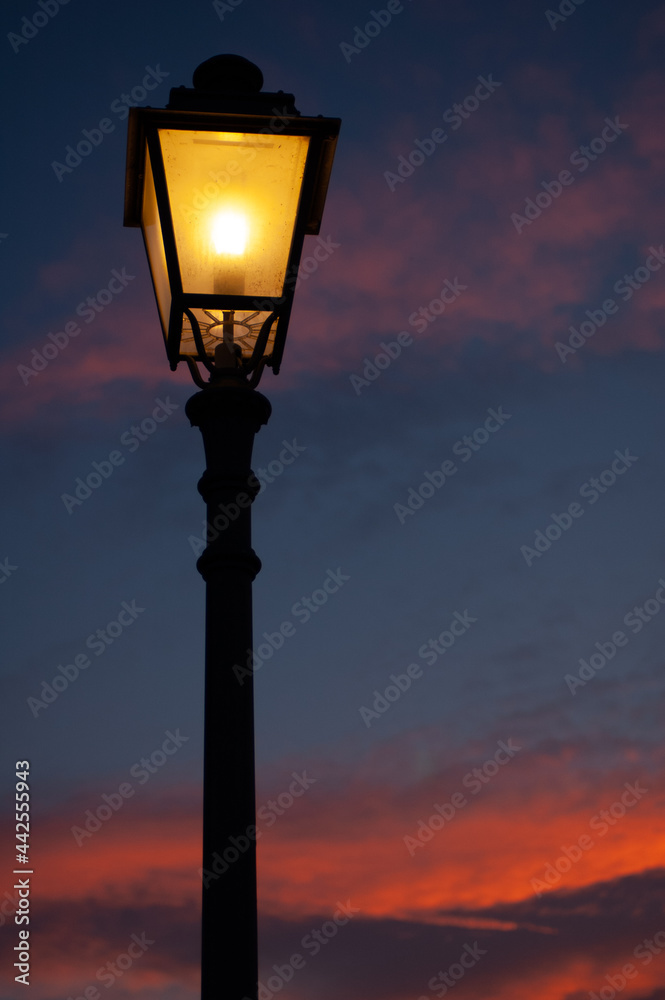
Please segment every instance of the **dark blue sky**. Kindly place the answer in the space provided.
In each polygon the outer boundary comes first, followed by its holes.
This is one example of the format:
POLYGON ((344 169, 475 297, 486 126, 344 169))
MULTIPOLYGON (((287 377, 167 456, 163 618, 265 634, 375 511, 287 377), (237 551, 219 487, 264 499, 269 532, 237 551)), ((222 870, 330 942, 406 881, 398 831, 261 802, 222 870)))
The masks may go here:
MULTIPOLYGON (((204 592, 191 539, 202 534, 204 510, 195 486, 205 463, 200 436, 183 411, 194 388, 186 371, 169 372, 140 233, 122 227, 126 134, 122 95, 156 84, 139 104, 162 107, 202 60, 233 51, 260 65, 267 89, 294 92, 301 113, 343 118, 321 233, 333 252, 298 288, 281 374, 261 379, 274 413, 255 441, 255 470, 277 462, 287 442, 304 450, 270 482, 253 505, 254 546, 264 564, 254 589, 256 647, 289 620, 296 630, 255 675, 259 805, 286 792, 294 771, 317 781, 267 828, 259 849, 263 975, 303 948, 302 939, 348 899, 360 910, 320 956, 312 956, 279 996, 397 1000, 436 995, 428 982, 478 939, 488 952, 458 985, 459 996, 582 1000, 631 960, 638 971, 623 995, 648 1000, 665 996, 665 964, 641 964, 633 949, 664 926, 660 896, 661 663, 664 621, 656 595, 665 572, 663 533, 663 166, 663 4, 582 3, 552 29, 544 8, 528 4, 406 2, 359 52, 343 49, 371 19, 370 9, 346 0, 333 5, 242 0, 234 7, 164 2, 65 3, 24 44, 10 40, 44 7, 11 1, 4 6, 5 155, 0 251, 4 256, 0 560, 3 627, 4 787, 11 795, 14 759, 31 762, 37 901, 32 995, 38 1000, 79 995, 139 930, 158 941, 112 988, 118 996, 189 1000, 197 994, 204 592), (411 857, 404 841, 510 738, 522 748, 453 821, 411 857), (530 884, 638 779, 650 790, 540 899, 530 884), (136 793, 79 847, 71 830, 126 780, 136 793), (628 639, 574 695, 565 681, 619 630, 628 639), (87 652, 91 662, 48 707, 30 710, 60 669, 87 652), (124 459, 79 506, 61 499, 116 451, 124 459), (141 784, 131 769, 177 731, 188 739, 141 784), (127 603, 135 616, 99 655, 85 642, 119 615, 127 603), (457 619, 477 618, 434 663, 421 653, 457 619), (103 138, 69 173, 56 165, 105 119, 103 138), (342 586, 307 620, 299 609, 332 573, 342 586), (374 707, 411 663, 421 672, 386 710, 374 707), (556 348, 601 310, 595 331, 571 356, 556 348), (80 329, 39 372, 25 376, 46 344, 63 344, 68 322, 80 329), (375 377, 374 359, 404 331, 401 353, 375 377), (575 502, 583 511, 558 538, 554 522, 575 502), (625 616, 651 600, 641 631, 632 632, 625 616), (592 504, 585 484, 605 473, 607 488, 592 504), (429 485, 447 460, 457 470, 433 492, 429 485), (617 451, 636 457, 610 484, 617 451), (479 78, 497 82, 493 92, 473 101, 479 78), (551 542, 539 557, 524 557, 539 536, 551 542), (490 410, 511 416, 483 433, 490 410), (596 152, 580 171, 581 146, 596 152), (91 320, 86 299, 105 306, 91 320), (464 461, 464 435, 478 447, 464 461), (411 156, 412 174, 394 181, 411 156), (625 274, 638 286, 625 297, 625 274)), ((8 956, 17 930, 4 910, 3 955, 8 956)), ((22 996, 9 970, 1 998, 22 996)), ((0 891, 13 885, 7 860, 0 891)))

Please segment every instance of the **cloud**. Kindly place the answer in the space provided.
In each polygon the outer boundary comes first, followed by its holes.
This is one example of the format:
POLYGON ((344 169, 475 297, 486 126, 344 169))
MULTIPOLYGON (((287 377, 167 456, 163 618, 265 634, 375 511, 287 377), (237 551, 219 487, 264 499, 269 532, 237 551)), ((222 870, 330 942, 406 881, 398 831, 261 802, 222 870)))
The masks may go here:
MULTIPOLYGON (((654 240, 651 220, 660 198, 664 142, 658 125, 663 115, 663 72, 645 71, 614 109, 581 103, 564 69, 537 67, 527 61, 517 67, 484 109, 472 118, 393 192, 382 176, 404 153, 402 136, 413 134, 414 122, 367 149, 351 148, 333 176, 322 234, 339 245, 298 288, 280 390, 309 375, 352 371, 403 329, 414 335, 431 375, 459 364, 460 352, 473 339, 501 345, 506 354, 553 371, 561 368, 553 345, 611 293, 614 282, 643 263, 654 240), (571 153, 601 134, 608 116, 629 126, 582 170, 570 163, 571 153), (419 334, 411 317, 440 296, 444 281, 457 279, 468 288, 419 334), (514 212, 523 216, 527 198, 547 200, 545 189, 566 168, 574 179, 518 233, 510 219, 514 212)), ((35 279, 40 310, 32 310, 26 301, 9 309, 21 340, 5 351, 2 393, 4 418, 22 420, 57 403, 89 403, 111 410, 109 386, 121 380, 150 389, 168 378, 152 291, 138 243, 130 255, 136 281, 41 372, 23 382, 17 372, 64 322, 75 317, 76 302, 97 291, 111 263, 128 257, 127 235, 103 222, 108 235, 104 254, 90 237, 78 239, 60 259, 45 263, 35 279)), ((658 272, 636 293, 570 363, 583 364, 596 353, 616 354, 626 350, 661 351, 665 283, 658 272)), ((184 369, 175 379, 184 385, 190 379, 184 369)), ((314 241, 307 241, 303 256, 310 254, 314 241)))
MULTIPOLYGON (((572 891, 556 892, 546 900, 510 904, 459 914, 448 913, 426 923, 413 919, 372 918, 353 911, 357 900, 343 896, 296 919, 264 915, 260 921, 260 977, 265 989, 301 1000, 314 996, 327 1000, 343 995, 353 1000, 411 1000, 418 995, 435 996, 432 980, 443 983, 442 973, 460 979, 460 957, 467 956, 459 994, 480 1000, 490 995, 501 1000, 526 1000, 535 995, 552 1000, 581 1000, 621 976, 629 963, 632 969, 624 996, 657 999, 665 971, 663 895, 665 872, 661 869, 572 891)), ((118 907, 83 900, 76 903, 46 902, 33 929, 41 960, 32 993, 39 999, 75 993, 101 981, 97 976, 126 949, 133 933, 154 942, 114 986, 120 995, 167 996, 176 1000, 192 1000, 197 995, 199 934, 197 908, 146 904, 118 907), (78 944, 76 958, 66 946, 74 934, 78 944)), ((227 959, 220 946, 220 975, 227 959)))
MULTIPOLYGON (((351 998, 393 997, 398 1000, 427 992, 427 981, 456 961, 466 942, 488 951, 465 981, 468 996, 482 998, 492 982, 499 1000, 537 995, 556 1000, 604 985, 604 975, 620 969, 643 939, 664 929, 662 853, 652 834, 658 815, 662 764, 656 752, 651 761, 608 756, 604 771, 591 766, 586 745, 548 743, 514 750, 520 743, 499 737, 514 753, 496 767, 498 740, 472 744, 447 764, 435 736, 420 744, 430 759, 427 768, 415 764, 412 733, 344 766, 312 766, 312 772, 326 776, 264 832, 259 841, 259 893, 262 916, 262 954, 268 970, 302 948, 305 935, 329 922, 341 902, 358 909, 311 958, 293 985, 294 997, 347 995, 351 998), (638 792, 634 804, 617 808, 628 785, 638 792), (348 968, 356 969, 349 985, 348 968)), ((183 785, 149 798, 132 800, 78 848, 70 828, 84 823, 91 800, 85 793, 63 803, 36 823, 35 864, 39 869, 39 911, 35 915, 44 978, 39 980, 36 1000, 51 996, 55 983, 63 994, 93 981, 97 969, 123 951, 131 934, 144 932, 159 942, 132 974, 132 990, 164 988, 178 982, 185 995, 194 988, 200 894, 200 790, 183 785), (70 940, 75 927, 81 950, 73 965, 63 963, 62 933, 70 940)), ((640 967, 638 996, 659 985, 656 958, 640 967)), ((275 793, 264 782, 259 801, 275 793)), ((275 772, 267 784, 280 784, 275 772)))

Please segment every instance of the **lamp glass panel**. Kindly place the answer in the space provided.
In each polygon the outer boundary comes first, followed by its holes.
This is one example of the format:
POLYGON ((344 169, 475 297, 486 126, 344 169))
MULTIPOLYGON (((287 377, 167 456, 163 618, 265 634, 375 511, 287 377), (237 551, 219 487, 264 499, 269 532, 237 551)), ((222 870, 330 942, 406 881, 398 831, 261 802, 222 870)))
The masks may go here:
POLYGON ((171 293, 163 239, 157 205, 153 174, 148 150, 146 150, 146 160, 142 217, 142 227, 161 320, 165 334, 168 329, 171 305, 171 293))
POLYGON ((159 129, 183 289, 186 294, 228 294, 278 298, 283 295, 310 137, 175 129, 159 129))

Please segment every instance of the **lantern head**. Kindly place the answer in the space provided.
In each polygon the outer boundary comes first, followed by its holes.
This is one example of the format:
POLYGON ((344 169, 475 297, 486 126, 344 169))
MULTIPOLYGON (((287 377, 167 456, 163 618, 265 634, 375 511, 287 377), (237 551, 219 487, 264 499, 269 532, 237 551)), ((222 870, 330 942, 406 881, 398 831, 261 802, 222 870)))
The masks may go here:
POLYGON ((124 225, 142 228, 167 354, 172 370, 186 360, 198 385, 204 385, 198 369, 199 362, 214 375, 232 371, 256 384, 265 364, 279 371, 305 234, 318 235, 340 123, 340 119, 302 117, 295 108, 293 94, 261 93, 262 75, 254 65, 238 56, 217 56, 201 65, 194 75, 194 89, 174 88, 167 109, 134 108, 130 109, 124 225))

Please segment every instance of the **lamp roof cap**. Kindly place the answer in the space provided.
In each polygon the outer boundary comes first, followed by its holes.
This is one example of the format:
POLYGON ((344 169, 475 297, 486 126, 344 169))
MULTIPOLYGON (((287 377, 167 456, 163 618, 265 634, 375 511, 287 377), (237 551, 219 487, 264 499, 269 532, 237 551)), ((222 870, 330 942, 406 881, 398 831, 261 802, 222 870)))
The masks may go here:
POLYGON ((264 80, 261 70, 253 63, 244 57, 232 54, 222 54, 210 58, 198 66, 193 75, 193 85, 195 89, 210 93, 231 94, 257 94, 261 91, 264 80))

